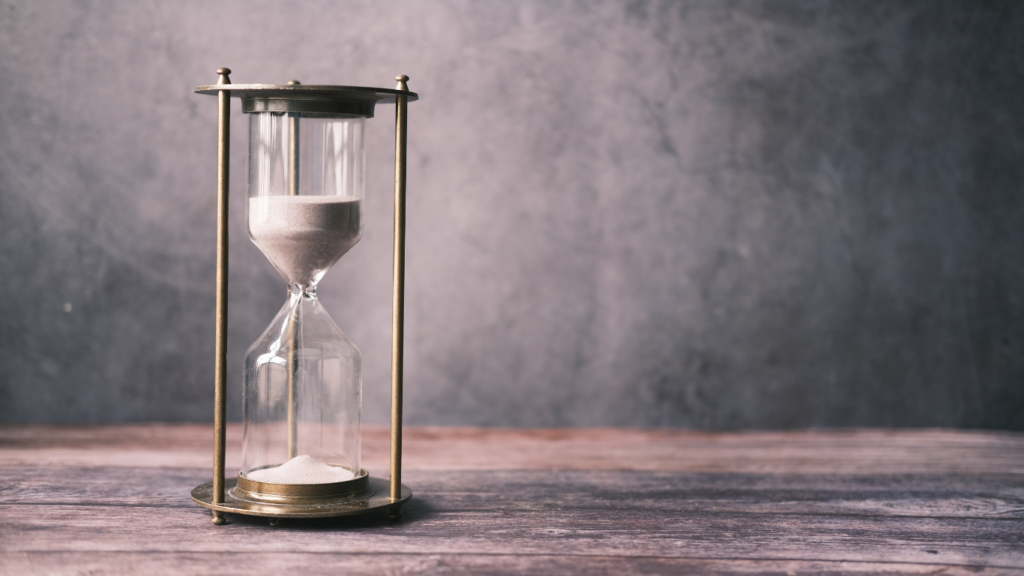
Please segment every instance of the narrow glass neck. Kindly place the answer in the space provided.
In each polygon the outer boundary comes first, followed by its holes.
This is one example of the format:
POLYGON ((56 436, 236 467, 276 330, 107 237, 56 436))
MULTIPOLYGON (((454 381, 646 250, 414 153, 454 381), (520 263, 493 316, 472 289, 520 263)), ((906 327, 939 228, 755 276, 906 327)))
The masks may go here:
POLYGON ((306 299, 316 300, 316 283, 305 286, 294 284, 288 286, 289 294, 289 299, 294 300, 305 297, 306 299))

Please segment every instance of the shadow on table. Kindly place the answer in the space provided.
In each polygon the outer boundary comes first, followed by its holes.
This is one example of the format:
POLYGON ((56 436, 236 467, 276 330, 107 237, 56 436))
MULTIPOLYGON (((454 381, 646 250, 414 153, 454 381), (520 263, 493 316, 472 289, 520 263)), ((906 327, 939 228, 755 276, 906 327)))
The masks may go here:
POLYGON ((428 519, 435 515, 433 508, 421 498, 414 498, 402 507, 400 519, 392 520, 386 511, 382 511, 360 515, 329 518, 279 519, 276 525, 271 525, 268 518, 227 513, 228 524, 225 528, 232 526, 244 526, 256 528, 312 531, 325 530, 352 530, 405 525, 428 519))

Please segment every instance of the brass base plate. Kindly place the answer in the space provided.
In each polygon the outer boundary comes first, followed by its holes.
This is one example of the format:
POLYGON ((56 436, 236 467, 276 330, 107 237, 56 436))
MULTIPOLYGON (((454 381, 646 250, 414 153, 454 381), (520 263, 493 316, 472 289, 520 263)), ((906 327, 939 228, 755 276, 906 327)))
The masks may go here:
POLYGON ((391 509, 395 510, 411 498, 413 492, 406 486, 402 484, 400 500, 392 500, 389 495, 390 486, 387 480, 369 477, 369 490, 353 498, 326 498, 302 504, 288 504, 257 502, 236 497, 237 478, 227 479, 225 483, 225 502, 214 505, 212 496, 213 492, 212 482, 197 486, 191 493, 193 500, 204 507, 222 512, 274 518, 317 518, 355 515, 391 509))

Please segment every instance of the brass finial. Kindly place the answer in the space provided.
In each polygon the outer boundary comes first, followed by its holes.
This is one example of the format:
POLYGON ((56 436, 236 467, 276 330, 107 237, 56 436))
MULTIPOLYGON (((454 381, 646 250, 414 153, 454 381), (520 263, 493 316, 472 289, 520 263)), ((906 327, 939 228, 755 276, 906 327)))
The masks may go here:
POLYGON ((301 83, 300 81, 296 80, 291 80, 287 82, 287 85, 300 85, 301 83))
POLYGON ((231 69, 224 67, 217 69, 216 73, 221 77, 218 80, 218 84, 231 84, 229 76, 231 73, 231 69))
POLYGON ((409 79, 409 77, 405 75, 399 75, 395 77, 398 84, 396 87, 396 90, 404 91, 408 91, 408 87, 406 83, 409 79))

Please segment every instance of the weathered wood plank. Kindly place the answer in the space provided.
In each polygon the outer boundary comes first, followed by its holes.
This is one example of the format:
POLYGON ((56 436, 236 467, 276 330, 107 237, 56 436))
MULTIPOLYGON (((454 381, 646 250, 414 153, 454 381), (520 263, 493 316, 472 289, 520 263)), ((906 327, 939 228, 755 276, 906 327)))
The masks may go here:
POLYGON ((222 576, 252 576, 256 574, 283 574, 300 573, 306 576, 373 575, 466 574, 484 576, 511 574, 587 574, 593 576, 634 576, 660 574, 721 576, 751 574, 812 574, 823 576, 846 574, 899 575, 992 576, 1022 573, 1018 570, 986 567, 968 567, 931 564, 832 562, 789 560, 729 560, 707 559, 555 555, 527 555, 342 553, 237 553, 228 551, 215 553, 175 553, 129 552, 121 553, 83 552, 61 553, 21 552, 4 555, 2 567, 10 574, 49 574, 55 576, 75 576, 87 574, 125 575, 190 574, 216 573, 222 576))
MULTIPOLYGON (((712 434, 672 431, 614 430, 542 431, 411 428, 406 436, 406 480, 416 493, 401 523, 391 523, 385 516, 287 523, 274 529, 258 518, 232 517, 232 526, 213 527, 207 511, 190 503, 188 491, 209 477, 210 427, 154 425, 102 428, 0 427, 0 573, 78 573, 247 572, 296 568, 305 573, 594 573, 598 574, 803 572, 826 573, 1008 573, 1024 566, 1024 434, 940 431, 882 431, 874 430, 712 434)), ((366 428, 364 465, 376 474, 386 470, 387 428, 366 428)), ((229 429, 229 467, 237 467, 239 428, 229 429)))
MULTIPOLYGON (((1010 475, 973 476, 936 474, 886 475, 791 475, 622 471, 421 471, 408 472, 406 481, 434 510, 487 507, 499 510, 535 510, 563 504, 606 509, 687 514, 725 512, 760 514, 794 514, 984 518, 1024 520, 1024 476, 1010 475)), ((0 468, 0 504, 75 504, 145 506, 194 506, 187 496, 190 489, 206 480, 207 471, 194 469, 51 467, 37 465, 0 468)))
POLYGON ((0 513, 5 519, 0 529, 0 552, 139 552, 184 553, 225 551, 263 553, 275 552, 445 554, 554 555, 691 558, 928 563, 1006 567, 1024 567, 1024 521, 941 518, 892 518, 798 515, 630 513, 626 511, 556 505, 545 510, 511 511, 488 507, 435 510, 424 499, 409 505, 404 522, 392 523, 384 516, 314 521, 288 521, 286 527, 272 528, 258 518, 234 517, 232 527, 213 527, 206 512, 200 508, 4 505, 0 513))
MULTIPOLYGON (((578 430, 528 430, 407 427, 403 462, 407 470, 525 469, 645 470, 765 473, 839 473, 848 474, 953 472, 958 473, 1003 473, 1024 474, 1024 433, 932 430, 869 430, 713 433, 667 430, 582 429, 578 430)), ((212 429, 207 425, 139 425, 119 427, 94 427, 0 426, 0 465, 40 463, 85 466, 170 467, 210 467, 212 429)), ((387 470, 388 438, 387 427, 369 426, 363 427, 364 467, 373 470, 387 470)), ((230 425, 228 431, 228 467, 239 466, 241 426, 230 425)))

